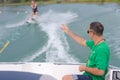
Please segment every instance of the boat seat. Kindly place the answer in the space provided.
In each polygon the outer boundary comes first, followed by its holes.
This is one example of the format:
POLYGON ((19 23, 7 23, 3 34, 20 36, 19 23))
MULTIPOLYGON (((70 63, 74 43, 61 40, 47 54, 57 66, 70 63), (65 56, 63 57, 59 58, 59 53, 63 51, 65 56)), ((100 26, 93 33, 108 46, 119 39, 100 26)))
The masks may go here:
POLYGON ((27 72, 13 71, 0 71, 0 80, 58 80, 56 79, 51 76, 43 74, 39 74, 27 72))

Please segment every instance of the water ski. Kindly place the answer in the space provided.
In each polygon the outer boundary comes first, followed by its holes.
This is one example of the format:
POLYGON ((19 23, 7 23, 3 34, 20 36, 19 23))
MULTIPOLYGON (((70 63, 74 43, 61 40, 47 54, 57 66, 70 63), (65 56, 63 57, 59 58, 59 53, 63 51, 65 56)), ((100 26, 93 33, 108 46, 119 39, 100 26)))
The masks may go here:
POLYGON ((35 16, 33 16, 29 18, 26 20, 26 23, 31 24, 36 24, 38 22, 35 16))
POLYGON ((0 54, 4 52, 3 51, 7 48, 10 43, 10 41, 7 41, 4 45, 0 50, 0 54))

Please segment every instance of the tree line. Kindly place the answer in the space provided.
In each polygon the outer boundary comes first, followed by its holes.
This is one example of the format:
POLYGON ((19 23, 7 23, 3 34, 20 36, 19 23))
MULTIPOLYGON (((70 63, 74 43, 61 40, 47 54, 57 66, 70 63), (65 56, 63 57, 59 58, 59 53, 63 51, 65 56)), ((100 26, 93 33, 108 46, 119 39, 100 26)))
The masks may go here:
MULTIPOLYGON (((30 2, 32 0, 0 0, 0 2, 4 2, 13 3, 26 2, 30 2)), ((51 1, 49 0, 35 0, 38 1, 51 1)))
MULTIPOLYGON (((37 2, 41 1, 42 2, 48 2, 46 1, 51 2, 120 2, 120 0, 36 0, 37 2)), ((0 0, 0 3, 19 3, 26 2, 30 2, 32 0, 0 0)))

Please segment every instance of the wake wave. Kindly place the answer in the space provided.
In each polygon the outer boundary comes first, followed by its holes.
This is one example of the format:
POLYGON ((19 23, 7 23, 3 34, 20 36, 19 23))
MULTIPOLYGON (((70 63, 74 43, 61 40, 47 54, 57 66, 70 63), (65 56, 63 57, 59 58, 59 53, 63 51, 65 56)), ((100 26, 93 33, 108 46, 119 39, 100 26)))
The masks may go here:
POLYGON ((108 42, 113 43, 115 44, 109 44, 110 47, 112 52, 110 53, 115 53, 112 55, 115 55, 117 59, 118 57, 120 60, 120 47, 119 49, 120 45, 119 42, 120 44, 120 38, 118 34, 119 34, 120 27, 118 25, 116 28, 112 29, 112 33, 109 33, 109 32, 105 35, 108 41, 108 42))
POLYGON ((15 24, 9 24, 4 27, 9 28, 19 27, 23 25, 24 25, 24 21, 20 22, 19 22, 15 24))
POLYGON ((61 24, 65 23, 66 24, 73 22, 77 16, 76 14, 70 12, 64 13, 56 13, 51 10, 46 13, 40 16, 39 26, 41 27, 42 31, 44 31, 48 37, 48 40, 44 46, 38 51, 34 54, 23 59, 21 60, 24 61, 34 61, 34 59, 39 58, 37 57, 41 56, 41 54, 45 53, 46 57, 46 62, 61 62, 72 63, 70 62, 78 63, 76 59, 69 54, 68 55, 69 51, 69 45, 68 43, 65 35, 61 29, 61 24))
POLYGON ((4 26, 7 28, 13 28, 23 26, 28 24, 26 22, 27 20, 30 16, 32 14, 28 14, 30 15, 26 15, 28 16, 25 18, 26 19, 19 22, 12 24, 8 24, 4 26))

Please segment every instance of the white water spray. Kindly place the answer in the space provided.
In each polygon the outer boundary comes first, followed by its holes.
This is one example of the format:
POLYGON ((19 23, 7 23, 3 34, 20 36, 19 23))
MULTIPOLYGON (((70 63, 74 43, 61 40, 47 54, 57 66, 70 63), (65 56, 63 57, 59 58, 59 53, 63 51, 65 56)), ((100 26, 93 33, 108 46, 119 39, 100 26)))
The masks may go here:
POLYGON ((44 31, 48 37, 48 42, 46 42, 46 43, 41 49, 31 56, 27 57, 24 59, 22 60, 25 61, 32 61, 38 57, 42 54, 45 53, 46 55, 46 62, 64 62, 69 63, 73 62, 74 63, 78 63, 69 53, 69 45, 66 39, 66 37, 62 30, 61 29, 61 24, 65 23, 66 24, 67 24, 74 21, 77 16, 76 14, 70 12, 64 13, 55 13, 51 10, 45 14, 41 15, 40 18, 40 24, 39 24, 43 32, 44 31))

